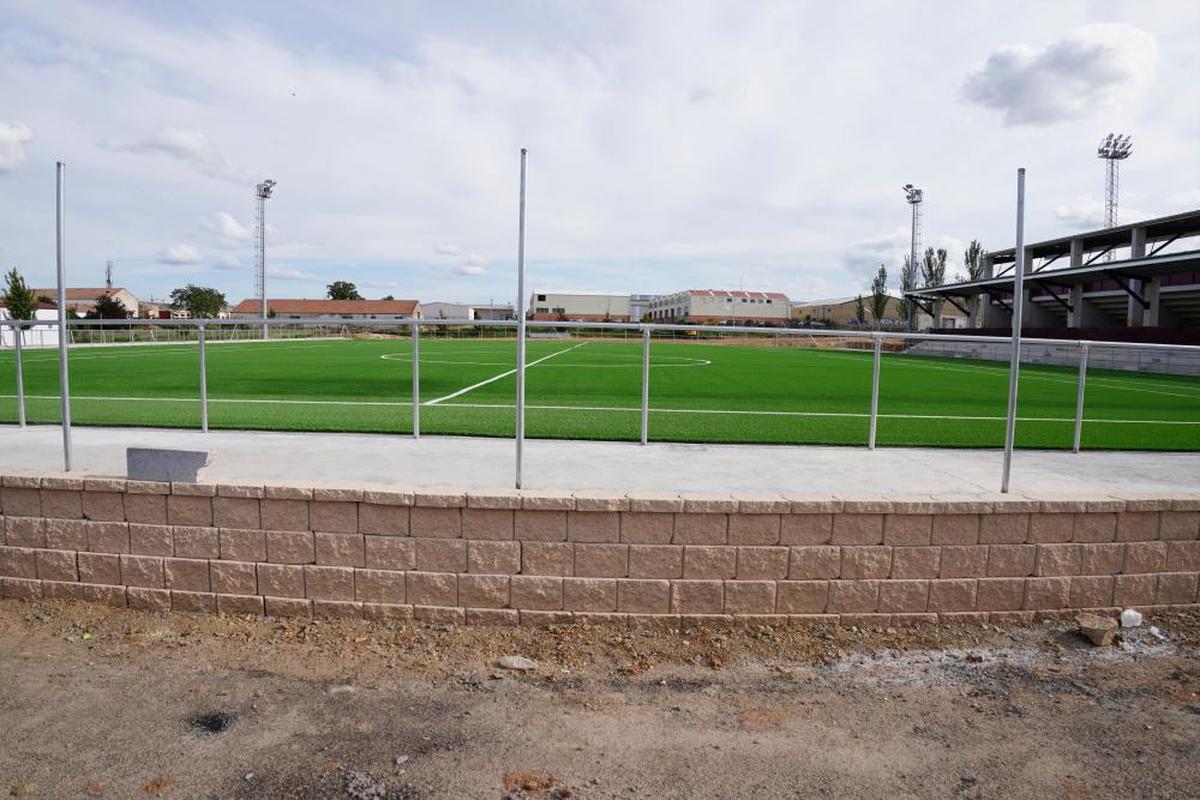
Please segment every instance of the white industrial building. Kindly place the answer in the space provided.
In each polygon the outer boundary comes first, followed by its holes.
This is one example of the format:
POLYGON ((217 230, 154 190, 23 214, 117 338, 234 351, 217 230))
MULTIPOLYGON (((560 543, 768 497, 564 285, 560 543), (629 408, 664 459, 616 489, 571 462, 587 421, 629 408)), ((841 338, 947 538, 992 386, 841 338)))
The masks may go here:
POLYGON ((784 293, 768 292, 711 290, 686 290, 670 294, 657 296, 649 304, 650 321, 662 323, 721 324, 759 324, 783 326, 789 322, 790 302, 784 293))
POLYGON ((571 291, 535 291, 531 296, 529 308, 530 318, 536 320, 603 321, 626 322, 631 320, 630 294, 571 291))
MULTIPOLYGON (((57 327, 45 326, 33 326, 22 329, 21 345, 27 347, 58 347, 58 332, 57 327)), ((39 303, 34 312, 34 320, 57 320, 57 315, 56 305, 47 303, 39 303)), ((15 343, 15 329, 8 326, 0 326, 0 347, 13 347, 15 343)), ((0 320, 10 319, 9 312, 0 299, 0 320)))
MULTIPOLYGON (((64 290, 67 308, 84 317, 95 308, 98 298, 105 295, 120 304, 131 317, 138 317, 140 303, 138 298, 125 288, 96 287, 98 288, 68 288, 64 290)), ((58 288, 35 288, 31 290, 35 298, 47 298, 52 301, 56 301, 58 288)))

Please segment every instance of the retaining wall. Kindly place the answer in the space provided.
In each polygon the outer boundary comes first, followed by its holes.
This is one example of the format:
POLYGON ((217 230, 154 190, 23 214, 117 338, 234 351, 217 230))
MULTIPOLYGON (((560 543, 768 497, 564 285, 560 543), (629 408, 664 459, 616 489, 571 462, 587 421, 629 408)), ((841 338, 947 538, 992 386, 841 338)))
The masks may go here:
MULTIPOLYGON (((1154 349, 1138 350, 1108 347, 1099 344, 1091 346, 1089 354, 1089 368, 1200 376, 1200 353, 1154 349)), ((1008 362, 1011 355, 1010 344, 991 342, 948 341, 926 340, 915 344, 905 352, 915 355, 966 358, 1008 362)), ((1028 344, 1023 342, 1021 348, 1022 363, 1075 366, 1079 363, 1080 349, 1077 343, 1049 344, 1028 344)))
POLYGON ((497 625, 599 620, 631 622, 722 620, 881 623, 948 620, 1015 621, 1082 608, 1136 607, 1144 611, 1196 604, 1200 569, 1200 497, 1062 501, 999 496, 991 499, 825 499, 768 497, 375 491, 369 489, 183 484, 18 474, 0 479, 0 587, 5 598, 72 598, 152 610, 439 620, 497 625))

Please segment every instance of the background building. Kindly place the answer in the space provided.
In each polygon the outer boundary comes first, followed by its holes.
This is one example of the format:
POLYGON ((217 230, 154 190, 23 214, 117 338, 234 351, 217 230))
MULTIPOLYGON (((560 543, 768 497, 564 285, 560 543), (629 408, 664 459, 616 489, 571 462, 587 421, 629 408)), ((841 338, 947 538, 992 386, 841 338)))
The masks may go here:
POLYGON ((536 320, 606 321, 619 322, 627 322, 631 320, 630 294, 590 292, 534 291, 530 303, 530 318, 536 320))
MULTIPOLYGON (((416 300, 349 300, 267 299, 268 311, 273 311, 276 319, 291 319, 316 318, 333 320, 342 319, 390 319, 423 318, 421 304, 416 300)), ((230 316, 234 318, 260 319, 261 310, 260 302, 256 297, 242 301, 230 311, 230 316)))
POLYGON ((664 323, 670 322, 703 324, 720 323, 740 323, 782 325, 788 324, 790 303, 786 295, 781 293, 713 290, 686 290, 667 295, 661 295, 654 298, 649 305, 650 321, 664 323))
MULTIPOLYGON (((107 296, 120 303, 131 317, 137 317, 139 313, 139 299, 128 290, 124 288, 114 288, 99 287, 95 288, 65 288, 66 307, 82 316, 93 310, 99 297, 107 296)), ((36 298, 47 298, 53 302, 57 299, 57 288, 36 288, 31 290, 36 298)))
POLYGON ((422 303, 422 311, 425 319, 446 319, 451 320, 468 319, 475 319, 474 310, 472 306, 465 304, 445 302, 422 303))

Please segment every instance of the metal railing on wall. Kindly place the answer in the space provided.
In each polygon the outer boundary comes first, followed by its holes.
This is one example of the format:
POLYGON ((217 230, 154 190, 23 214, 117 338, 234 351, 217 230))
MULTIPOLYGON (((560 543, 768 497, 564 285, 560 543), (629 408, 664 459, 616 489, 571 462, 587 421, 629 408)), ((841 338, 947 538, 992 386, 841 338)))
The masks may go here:
MULTIPOLYGON (((653 340, 681 333, 693 340, 722 339, 734 336, 827 339, 843 339, 872 355, 868 434, 863 444, 871 451, 877 447, 881 359, 885 341, 894 340, 907 344, 930 341, 1011 344, 1010 337, 896 332, 641 323, 566 321, 527 321, 530 331, 592 332, 641 340, 640 445, 650 443, 650 358, 653 340)), ((82 339, 77 334, 88 330, 116 326, 132 331, 143 329, 194 331, 194 337, 165 337, 165 343, 196 342, 199 368, 199 429, 208 432, 207 350, 211 339, 221 342, 240 340, 230 335, 245 330, 248 340, 261 341, 261 322, 237 319, 159 320, 149 319, 123 320, 78 319, 66 321, 66 336, 59 335, 59 320, 0 320, 0 332, 9 327, 13 344, 18 425, 27 426, 23 362, 24 340, 40 330, 53 330, 60 349, 63 385, 69 385, 68 343, 82 339)), ((455 328, 515 335, 519 323, 514 320, 473 320, 461 319, 331 320, 313 318, 266 321, 268 330, 285 334, 295 327, 316 330, 335 329, 338 335, 360 329, 374 329, 411 337, 412 406, 412 438, 421 437, 420 344, 423 330, 429 334, 446 333, 455 328)), ((1090 352, 1097 347, 1125 350, 1148 350, 1187 353, 1200 358, 1200 346, 1108 341, 1022 338, 1022 344, 1074 347, 1079 355, 1072 451, 1080 451, 1090 352)), ((62 395, 63 452, 65 469, 71 470, 70 394, 62 395)), ((517 370, 516 415, 525 412, 524 370, 517 370)), ((519 427, 514 440, 519 472, 523 457, 524 433, 519 427)), ((1012 430, 1017 421, 1015 401, 1007 409, 1006 430, 1012 430)), ((131 337, 144 346, 152 346, 152 337, 131 337)), ((1020 360, 1010 362, 1010 372, 1015 382, 1020 360)), ((292 341, 292 336, 282 335, 274 341, 292 341)), ((32 337, 44 343, 47 337, 32 337)))

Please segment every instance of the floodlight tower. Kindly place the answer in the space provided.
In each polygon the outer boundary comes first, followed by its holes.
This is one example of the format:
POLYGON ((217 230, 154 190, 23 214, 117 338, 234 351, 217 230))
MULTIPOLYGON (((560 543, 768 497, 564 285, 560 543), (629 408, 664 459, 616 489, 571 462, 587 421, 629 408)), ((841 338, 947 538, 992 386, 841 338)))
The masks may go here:
MULTIPOLYGON (((923 200, 923 190, 911 184, 905 184, 902 188, 912 209, 911 235, 910 242, 910 263, 909 268, 915 274, 920 247, 921 227, 921 208, 923 200)), ((905 299, 908 307, 908 325, 910 332, 915 329, 915 305, 911 299, 905 299)), ((910 290, 916 287, 906 287, 902 286, 902 290, 910 290)), ((905 277, 902 272, 902 281, 905 277)))
POLYGON ((256 185, 257 210, 256 215, 256 292, 259 296, 262 327, 262 337, 265 341, 268 337, 268 330, 267 323, 268 313, 265 282, 265 201, 271 197, 276 181, 269 178, 256 185))
POLYGON ((1105 205, 1105 228, 1116 227, 1118 220, 1119 162, 1131 156, 1131 136, 1110 133, 1101 141, 1096 154, 1106 162, 1105 205))
POLYGON ((106 289, 111 291, 113 287, 113 260, 107 260, 106 262, 105 281, 106 289))

